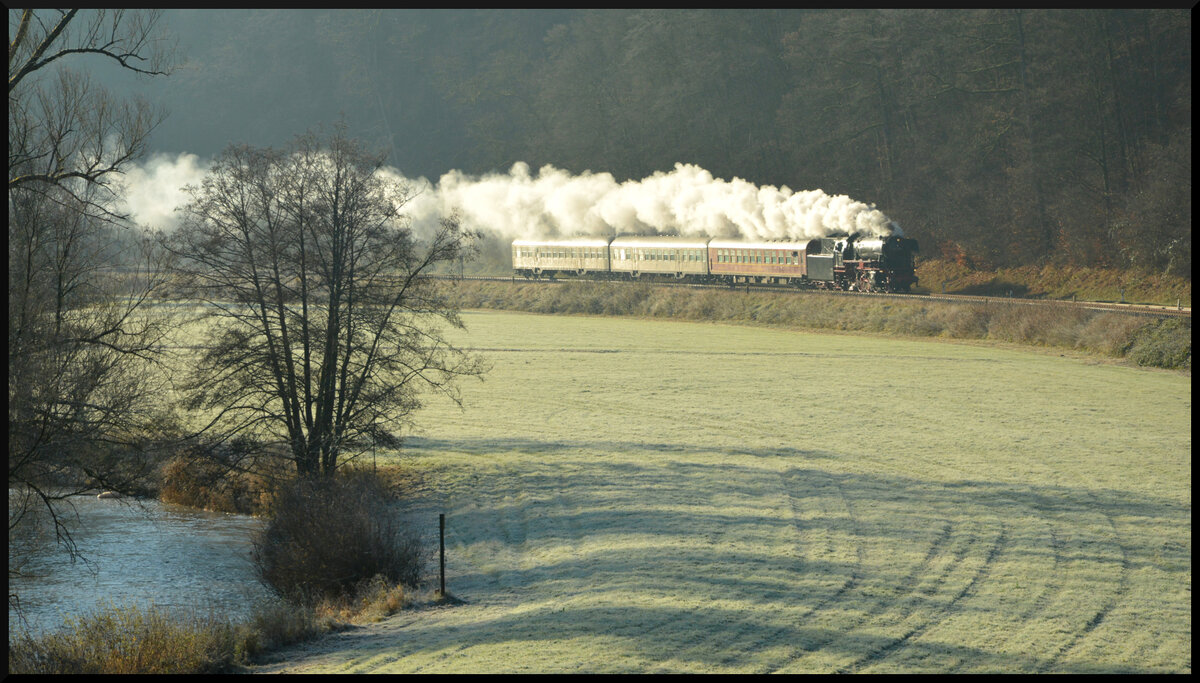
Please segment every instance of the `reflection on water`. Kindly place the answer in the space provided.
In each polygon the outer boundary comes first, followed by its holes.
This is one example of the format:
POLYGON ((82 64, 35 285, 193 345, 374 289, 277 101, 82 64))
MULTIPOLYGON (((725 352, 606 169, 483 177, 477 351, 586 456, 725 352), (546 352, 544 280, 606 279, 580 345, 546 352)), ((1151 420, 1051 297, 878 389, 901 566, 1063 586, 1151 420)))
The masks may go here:
MULTIPOLYGON (((86 562, 73 562, 53 540, 34 543, 28 534, 10 538, 10 568, 18 561, 23 577, 10 577, 9 590, 19 595, 21 610, 31 629, 40 631, 58 628, 67 615, 89 613, 102 602, 120 605, 155 605, 171 610, 178 608, 218 609, 220 614, 236 619, 248 615, 254 601, 269 594, 255 578, 250 558, 252 533, 260 527, 261 521, 248 516, 199 511, 149 500, 131 504, 125 501, 81 497, 73 499, 79 520, 71 523, 72 533, 86 562)), ((18 623, 10 604, 9 631, 18 623)))

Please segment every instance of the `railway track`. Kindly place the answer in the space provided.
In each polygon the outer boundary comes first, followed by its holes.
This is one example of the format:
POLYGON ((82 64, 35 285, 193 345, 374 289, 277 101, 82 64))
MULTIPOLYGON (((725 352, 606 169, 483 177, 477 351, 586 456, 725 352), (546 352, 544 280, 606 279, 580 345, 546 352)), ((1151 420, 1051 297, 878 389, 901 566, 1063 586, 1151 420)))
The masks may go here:
MULTIPOLYGON (((691 283, 657 280, 648 282, 657 286, 696 289, 755 291, 794 294, 817 294, 850 297, 867 297, 945 302, 963 304, 997 305, 1048 306, 1064 308, 1086 309, 1152 317, 1179 317, 1191 319, 1191 307, 1107 302, 1078 301, 968 295, 934 294, 871 293, 789 288, 774 286, 747 284, 732 285, 691 283)), ((538 283, 548 285, 580 281, 581 278, 547 279, 532 280, 510 276, 465 276, 457 279, 469 281, 484 281, 538 283)), ((622 280, 604 280, 603 282, 622 283, 629 282, 622 280)))

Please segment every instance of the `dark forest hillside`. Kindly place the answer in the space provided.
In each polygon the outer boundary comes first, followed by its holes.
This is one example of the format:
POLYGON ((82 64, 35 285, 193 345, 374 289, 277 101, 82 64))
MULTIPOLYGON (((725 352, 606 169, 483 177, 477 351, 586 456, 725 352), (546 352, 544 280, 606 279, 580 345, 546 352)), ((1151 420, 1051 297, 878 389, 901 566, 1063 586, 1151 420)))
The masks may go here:
POLYGON ((1165 272, 1191 277, 1191 13, 1187 10, 978 10, 637 10, 173 11, 167 18, 190 62, 163 89, 172 114, 155 135, 158 149, 212 155, 233 141, 273 146, 310 127, 345 117, 353 135, 392 152, 389 162, 407 175, 434 178, 451 169, 480 173, 507 169, 516 161, 580 171, 606 171, 621 179, 641 178, 680 162, 700 165, 719 177, 847 195, 877 205, 923 243, 923 254, 997 267, 1056 263, 1165 272))

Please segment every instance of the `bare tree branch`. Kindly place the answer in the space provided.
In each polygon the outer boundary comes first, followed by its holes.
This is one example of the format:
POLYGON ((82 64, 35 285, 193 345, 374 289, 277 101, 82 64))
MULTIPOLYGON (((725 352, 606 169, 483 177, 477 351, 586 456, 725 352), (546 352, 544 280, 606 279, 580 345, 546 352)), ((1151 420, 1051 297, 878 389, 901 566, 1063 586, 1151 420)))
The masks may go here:
POLYGON ((482 373, 479 363, 446 341, 439 331, 441 325, 462 326, 455 309, 427 277, 436 265, 455 261, 472 247, 472 236, 451 219, 426 244, 416 241, 398 211, 411 195, 409 189, 378 174, 383 158, 365 153, 339 130, 325 142, 308 133, 284 151, 234 146, 225 152, 185 209, 185 226, 168 245, 178 258, 176 272, 193 298, 212 302, 213 327, 192 377, 189 404, 196 409, 223 411, 217 429, 256 434, 265 442, 275 438, 285 443, 299 475, 329 474, 372 444, 394 444, 419 402, 419 391, 439 391, 455 397, 455 379, 482 373))

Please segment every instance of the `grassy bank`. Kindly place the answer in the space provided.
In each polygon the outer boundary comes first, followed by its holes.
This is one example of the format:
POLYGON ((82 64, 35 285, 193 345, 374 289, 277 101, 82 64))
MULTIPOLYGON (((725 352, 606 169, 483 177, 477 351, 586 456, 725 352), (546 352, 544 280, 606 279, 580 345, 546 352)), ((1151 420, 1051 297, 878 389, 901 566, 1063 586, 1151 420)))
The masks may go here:
POLYGON ((287 649, 265 672, 354 673, 606 672, 801 673, 1047 673, 1190 672, 1191 662, 1191 381, 1184 376, 1007 347, 665 320, 469 311, 461 341, 493 364, 486 381, 463 385, 465 408, 431 400, 402 450, 379 457, 424 473, 430 497, 425 526, 436 535, 438 511, 446 514, 447 588, 466 603, 388 619, 311 648, 287 649))
POLYGON ((1058 265, 1032 266, 994 270, 980 270, 950 261, 921 259, 917 268, 917 274, 923 291, 1004 297, 1008 295, 1040 299, 1077 300, 1132 303, 1191 307, 1191 280, 1164 274, 1058 265))
POLYGON ((109 605, 89 614, 70 618, 61 629, 45 634, 9 633, 8 670, 9 674, 182 674, 223 673, 237 670, 265 652, 322 633, 331 627, 331 622, 320 620, 313 611, 282 604, 261 607, 249 621, 234 623, 215 614, 183 613, 155 607, 109 605))
POLYGON ((819 293, 751 292, 736 290, 697 290, 657 287, 647 284, 568 282, 553 286, 520 282, 464 281, 456 285, 462 307, 550 313, 633 316, 694 321, 743 323, 800 329, 833 330, 915 337, 988 340, 1070 350, 1111 358, 1123 358, 1139 365, 1191 371, 1191 324, 1189 319, 1162 320, 1087 310, 1015 305, 1000 301, 988 304, 956 304, 934 301, 860 298, 819 293))

